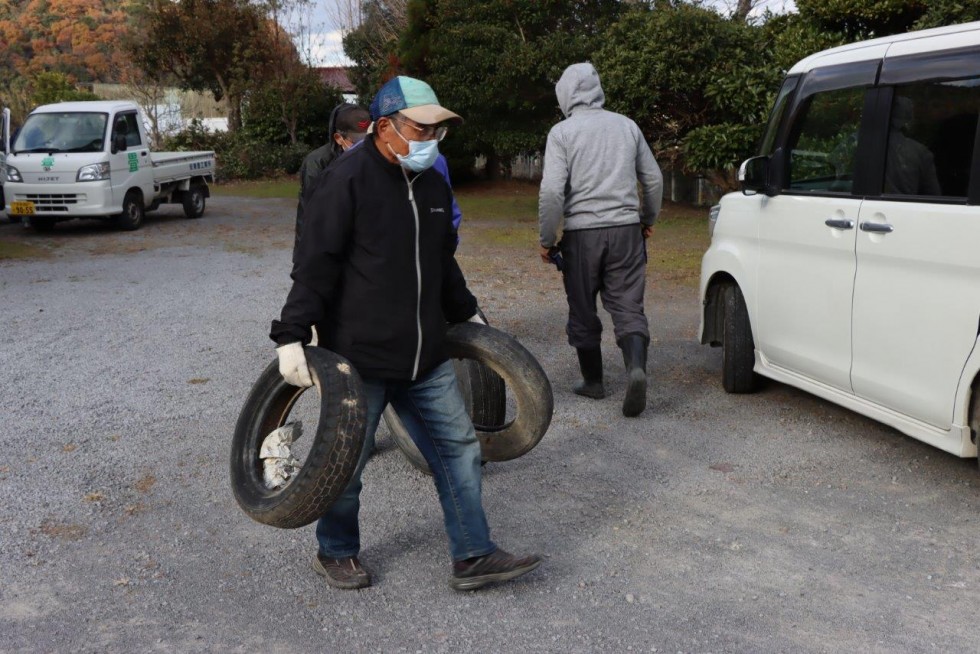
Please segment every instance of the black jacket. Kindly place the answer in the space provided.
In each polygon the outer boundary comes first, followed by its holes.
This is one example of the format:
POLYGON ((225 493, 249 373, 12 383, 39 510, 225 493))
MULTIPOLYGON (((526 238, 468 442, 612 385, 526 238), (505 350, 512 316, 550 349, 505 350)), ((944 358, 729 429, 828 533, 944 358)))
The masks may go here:
POLYGON ((312 151, 305 157, 299 172, 300 188, 296 217, 296 231, 294 243, 294 263, 303 222, 306 198, 314 187, 319 174, 328 167, 342 153, 337 145, 332 140, 325 145, 312 151))
POLYGON ((310 325, 316 325, 320 344, 349 359, 364 378, 413 379, 446 360, 443 345, 446 323, 466 320, 476 312, 476 304, 454 259, 457 238, 452 223, 452 192, 440 174, 430 169, 417 175, 404 172, 400 165, 388 162, 370 141, 335 161, 318 179, 307 201, 302 235, 295 254, 293 284, 279 320, 272 323, 271 338, 279 344, 310 340, 310 325))

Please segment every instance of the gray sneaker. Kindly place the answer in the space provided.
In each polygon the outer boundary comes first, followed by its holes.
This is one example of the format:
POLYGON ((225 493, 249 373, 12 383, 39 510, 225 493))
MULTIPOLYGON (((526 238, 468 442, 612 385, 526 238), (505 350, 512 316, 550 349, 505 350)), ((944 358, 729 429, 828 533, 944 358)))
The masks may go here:
POLYGON ((317 554, 312 563, 313 570, 318 574, 324 577, 328 585, 340 589, 357 589, 371 586, 371 576, 361 565, 356 557, 338 558, 330 558, 317 554))
POLYGON ((541 558, 535 555, 523 557, 514 556, 498 548, 495 552, 484 556, 453 563, 453 573, 450 579, 450 586, 456 590, 474 590, 491 583, 507 581, 528 573, 537 568, 541 562, 541 558))

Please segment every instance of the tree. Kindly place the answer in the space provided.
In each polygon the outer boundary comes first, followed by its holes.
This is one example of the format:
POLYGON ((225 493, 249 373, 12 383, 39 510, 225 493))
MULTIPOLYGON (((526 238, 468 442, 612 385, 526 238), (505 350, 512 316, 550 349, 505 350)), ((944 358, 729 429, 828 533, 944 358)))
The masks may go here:
POLYGON ((0 9, 0 43, 4 44, 0 59, 6 66, 21 75, 28 76, 43 72, 57 72, 79 81, 106 81, 112 65, 124 57, 124 52, 117 46, 129 29, 130 17, 124 0, 105 0, 98 2, 84 2, 77 0, 23 0, 19 2, 5 2, 0 9))
POLYGON ((262 74, 273 56, 273 48, 269 47, 269 31, 264 9, 245 0, 153 0, 139 20, 144 37, 132 43, 128 49, 141 69, 152 75, 163 73, 171 74, 184 90, 211 91, 217 100, 226 99, 229 107, 229 129, 234 132, 241 127, 241 110, 243 100, 251 82, 262 74))
POLYGON ((844 33, 848 41, 852 41, 872 37, 902 33, 911 29, 917 20, 924 16, 930 3, 925 0, 797 0, 797 5, 801 19, 824 31, 844 33))
POLYGON ((355 63, 348 74, 362 103, 368 103, 380 86, 386 81, 398 73, 400 66, 398 55, 399 39, 407 27, 407 0, 365 0, 360 4, 358 13, 348 12, 349 17, 358 22, 347 29, 343 41, 345 54, 355 63))
POLYGON ((285 97, 275 85, 258 85, 249 92, 243 112, 243 132, 253 140, 276 145, 298 145, 319 146, 329 141, 328 124, 331 110, 344 99, 337 89, 322 84, 317 72, 307 67, 304 72, 293 77, 289 82, 290 92, 285 97))
POLYGON ((70 101, 100 100, 98 96, 90 92, 78 90, 65 74, 54 72, 41 72, 34 77, 31 84, 32 100, 34 106, 70 101))
POLYGON ((294 13, 301 9, 302 0, 298 3, 268 0, 267 4, 270 19, 267 23, 267 40, 270 58, 247 93, 247 104, 243 121, 249 134, 268 143, 297 144, 319 144, 326 141, 330 110, 344 99, 338 91, 323 84, 317 72, 304 61, 294 42, 294 35, 284 28, 282 24, 303 25, 294 13))
POLYGON ((727 171, 734 161, 750 151, 768 111, 771 96, 779 81, 780 71, 770 64, 768 48, 760 29, 744 23, 728 20, 712 10, 686 4, 650 10, 641 7, 624 17, 608 31, 594 60, 603 82, 610 108, 632 117, 642 129, 659 159, 668 166, 727 171), (696 130, 701 130, 686 147, 685 140, 696 130))
POLYGON ((414 0, 410 5, 408 31, 398 50, 407 74, 422 75, 435 89, 442 103, 461 114, 466 121, 447 147, 466 155, 485 154, 488 172, 493 175, 516 154, 541 150, 549 128, 560 118, 553 86, 567 65, 589 59, 606 27, 620 14, 621 3, 615 0, 488 0, 480 3, 466 0, 414 0))
POLYGON ((923 29, 980 20, 980 0, 929 0, 927 12, 915 23, 915 29, 923 29))

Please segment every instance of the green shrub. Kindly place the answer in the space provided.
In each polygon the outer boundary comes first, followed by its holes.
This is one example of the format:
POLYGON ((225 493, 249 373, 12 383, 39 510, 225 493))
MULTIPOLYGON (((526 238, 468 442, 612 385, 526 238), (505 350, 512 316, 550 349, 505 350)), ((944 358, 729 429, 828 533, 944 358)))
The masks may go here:
POLYGON ((186 129, 164 139, 163 149, 175 151, 213 150, 216 154, 216 175, 223 180, 245 180, 296 174, 305 157, 312 148, 304 144, 287 145, 266 143, 245 133, 213 132, 206 129, 196 118, 186 129))

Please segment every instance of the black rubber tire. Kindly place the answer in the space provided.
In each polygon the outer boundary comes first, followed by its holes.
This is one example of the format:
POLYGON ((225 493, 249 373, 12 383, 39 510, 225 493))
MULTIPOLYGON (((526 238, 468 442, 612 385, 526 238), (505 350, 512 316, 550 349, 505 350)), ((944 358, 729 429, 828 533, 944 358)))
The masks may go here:
POLYGON ((366 405, 362 383, 355 369, 343 357, 319 347, 306 347, 305 352, 310 371, 321 397, 319 421, 307 456, 296 476, 283 488, 275 490, 265 487, 258 453, 265 436, 286 422, 290 410, 301 394, 306 390, 287 384, 278 371, 278 361, 270 363, 255 383, 240 413, 232 441, 230 470, 232 490, 238 503, 248 516, 261 523, 287 529, 302 527, 318 519, 333 503, 348 484, 355 470, 365 436, 366 422, 366 405))
MULTIPOLYGON (((506 391, 503 379, 487 366, 477 361, 465 359, 457 359, 453 361, 457 379, 466 409, 477 429, 496 429, 502 427, 506 418, 506 391)), ((415 444, 395 410, 389 405, 384 409, 383 417, 393 440, 412 465, 423 473, 431 475, 431 471, 424 457, 415 444)))
MULTIPOLYGON (((972 389, 972 396, 968 416, 968 424, 971 430, 974 443, 980 442, 980 379, 974 381, 972 389)), ((978 465, 980 465, 980 457, 978 457, 978 465)))
POLYGON ((30 225, 35 231, 44 233, 52 231, 54 228, 56 223, 55 219, 48 217, 29 216, 30 225))
POLYGON ((737 285, 730 285, 724 291, 723 357, 722 370, 722 382, 725 391, 729 393, 750 393, 757 389, 758 377, 753 370, 755 362, 754 342, 748 312, 743 294, 737 285))
POLYGON ((482 456, 485 461, 498 462, 520 457, 535 447, 547 431, 553 414, 554 400, 550 382, 537 360, 513 337, 488 326, 468 322, 450 325, 446 337, 446 351, 449 358, 481 361, 501 377, 515 399, 517 412, 514 420, 498 427, 475 426, 481 445, 482 456))
POLYGON ((206 198, 203 189, 199 186, 193 186, 187 191, 183 193, 182 200, 183 210, 186 218, 191 219, 199 218, 204 212, 206 205, 206 198))
POLYGON ((145 209, 142 200, 141 194, 135 190, 130 190, 126 195, 123 202, 123 212, 117 216, 115 221, 117 226, 121 229, 127 231, 133 231, 139 229, 143 224, 145 216, 145 209))

